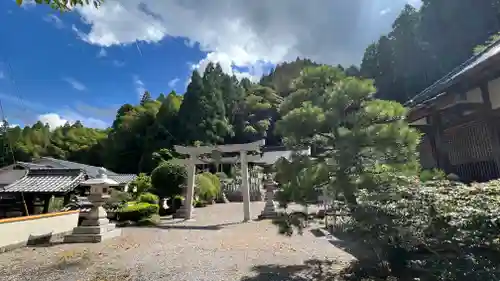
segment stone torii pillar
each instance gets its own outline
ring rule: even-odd
[[[243,144],[234,144],[214,146],[187,147],[174,145],[174,149],[180,154],[189,155],[189,159],[179,159],[175,162],[182,164],[186,166],[188,175],[185,202],[183,211],[184,219],[191,219],[193,206],[192,206],[195,182],[195,173],[197,164],[205,164],[207,163],[198,159],[199,156],[213,153],[215,151],[223,153],[238,152],[240,153],[240,157],[239,162],[241,163],[242,189],[243,197],[244,221],[249,221],[251,216],[250,207],[250,190],[248,166],[248,162],[257,161],[261,157],[248,155],[248,152],[259,151],[261,147],[265,145],[265,140],[261,140],[255,142]],[[220,159],[220,163],[233,163],[238,162],[237,157],[228,157]]]
[[[241,151],[240,154],[241,165],[242,187],[243,202],[244,216],[244,221],[249,221],[250,219],[250,191],[249,176],[248,165],[247,152],[245,151]]]
[[[178,164],[182,164],[186,167],[187,173],[187,181],[186,188],[184,192],[185,199],[184,204],[180,208],[175,215],[175,217],[179,216],[187,220],[193,219],[193,201],[195,182],[196,167],[197,161],[195,154],[191,154],[188,159],[185,159],[185,161],[182,161]]]

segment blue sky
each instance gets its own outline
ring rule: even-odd
[[[21,7],[16,6],[14,1],[0,1],[0,36],[4,39],[0,45],[0,94],[5,116],[11,124],[31,124],[39,119],[54,127],[69,121],[81,120],[86,126],[105,127],[112,122],[117,108],[124,103],[137,103],[142,92],[147,89],[155,96],[173,90],[183,94],[192,69],[203,69],[209,61],[220,62],[225,72],[256,80],[276,63],[293,59],[298,56],[312,58],[319,62],[330,63],[358,64],[366,45],[390,28],[391,23],[406,0],[357,0],[334,4],[321,0],[303,7],[305,1],[255,1],[251,3],[247,1],[214,0],[210,1],[180,0],[109,0],[98,10],[88,7],[61,14],[43,6],[36,6],[28,3]],[[303,13],[303,17],[296,17],[297,13]]]

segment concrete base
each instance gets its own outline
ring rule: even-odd
[[[68,235],[64,237],[64,243],[97,243],[102,241],[108,239],[115,237],[120,236],[122,232],[121,229],[116,229],[115,224],[111,224],[107,218],[107,215],[105,211],[102,207],[103,206],[93,207],[93,208],[86,219],[82,221],[81,225],[74,228],[72,234]]]
[[[173,214],[173,218],[177,218],[188,219],[193,219],[195,214],[194,210],[194,206],[191,211],[191,216],[188,218],[187,215],[187,208],[186,208],[183,206],[182,206],[176,211],[177,212]]]
[[[273,219],[278,217],[278,213],[276,212],[270,212],[266,213],[261,213],[258,217],[258,219]]]
[[[98,243],[103,241],[109,239],[116,237],[121,236],[123,230],[119,229],[113,229],[113,230],[102,233],[96,234],[80,234],[74,233],[70,235],[65,236],[64,238],[64,242],[67,243]]]

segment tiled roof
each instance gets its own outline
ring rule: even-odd
[[[464,75],[473,69],[477,67],[496,55],[500,54],[500,40],[489,46],[484,50],[478,54],[472,57],[443,77],[430,86],[410,100],[404,105],[414,106],[425,102],[441,94],[441,92],[445,90],[459,79]]]
[[[50,166],[54,168],[59,168],[80,169],[86,172],[89,177],[94,178],[98,176],[99,174],[99,170],[101,167],[92,166],[69,161],[63,160],[47,157],[41,157],[40,159],[36,160],[35,164],[41,164],[46,166]],[[107,175],[109,176],[114,175],[118,175],[118,174],[112,171],[108,170],[107,171]]]
[[[19,180],[24,177],[27,173],[27,170],[0,170],[0,191],[2,186],[3,187],[4,187],[13,183]]]
[[[33,163],[27,162],[23,162],[19,161],[15,163],[17,164],[15,165],[23,167],[27,169],[36,168],[47,168],[47,166],[45,165]]]
[[[108,175],[108,178],[113,180],[119,183],[120,184],[126,184],[134,180],[137,176],[138,175],[132,174],[119,174],[117,175]]]
[[[16,192],[35,193],[62,193],[70,191],[77,187],[82,180],[84,179],[85,175],[83,171],[79,169],[68,169],[46,168],[39,168],[37,169],[30,169],[27,174],[27,175],[15,182],[3,188],[0,188],[0,192],[12,193]]]
[[[78,169],[82,170],[91,178],[95,178],[99,175],[99,171],[101,167],[92,166],[69,161],[63,160],[47,157],[42,157],[34,161],[38,162],[34,163],[17,162],[21,165],[29,169],[34,168],[38,168],[42,167],[47,168],[54,168],[58,169],[62,168],[71,169]],[[110,179],[116,180],[119,184],[124,184],[128,183],[132,181],[136,178],[136,174],[119,174],[112,171],[106,169],[106,173]]]
[[[264,151],[261,158],[257,162],[262,164],[271,165],[275,164],[280,158],[290,159],[292,155],[293,151],[289,150],[271,150],[267,151]],[[302,150],[298,152],[298,153],[306,155],[310,155],[310,150]]]

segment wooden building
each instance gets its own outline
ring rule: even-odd
[[[406,103],[405,105],[410,107],[409,118],[410,123],[421,130],[424,135],[420,145],[420,155],[423,168],[439,168],[448,173],[455,173],[463,182],[484,181],[500,177],[500,41],[473,57]]]
[[[20,162],[0,169],[0,218],[15,216],[26,215],[40,214],[49,212],[49,207],[50,203],[53,198],[62,198],[62,205],[66,205],[69,201],[72,195],[85,195],[89,187],[81,184],[88,179],[98,177],[99,167],[91,166],[73,162],[50,158],[41,158],[29,163],[25,162]],[[127,174],[118,174],[108,170],[108,177],[119,183],[118,189],[126,190],[129,183],[135,179],[137,175]]]

